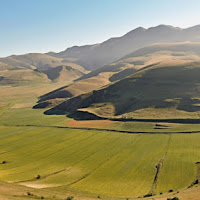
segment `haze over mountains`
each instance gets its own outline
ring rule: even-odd
[[[139,70],[141,70],[146,67],[155,65],[164,61],[173,62],[180,62],[182,63],[186,61],[190,62],[199,61],[200,59],[200,53],[199,51],[200,47],[200,43],[192,43],[189,42],[185,43],[181,43],[159,44],[151,45],[136,51],[109,65],[106,65],[103,67],[93,71],[81,77],[79,81],[68,86],[64,87],[45,95],[41,97],[39,103],[36,107],[43,107],[44,105],[48,106],[51,105],[52,100],[58,98],[63,101],[75,96],[101,88],[101,87],[113,82],[118,81],[128,76],[133,74]],[[88,87],[82,87],[86,85]],[[45,102],[46,104],[42,103],[41,102]]]
[[[173,108],[175,113],[181,109],[186,112],[196,112],[199,107],[192,107],[194,97],[198,99],[198,82],[200,54],[200,25],[184,29],[179,28],[166,25],[161,25],[147,29],[140,27],[133,30],[121,37],[111,39],[99,44],[80,46],[75,46],[58,53],[50,52],[46,54],[35,53],[15,56],[15,55],[4,58],[0,58],[0,84],[24,84],[48,82],[63,82],[67,85],[42,96],[35,108],[56,107],[51,109],[48,113],[66,113],[70,114],[75,112],[91,113],[99,117],[110,117],[124,115],[136,116],[135,112],[144,112],[137,110],[149,109],[150,107],[161,108],[168,100],[175,103],[167,103],[169,109]],[[169,91],[175,92],[177,90],[184,91],[184,96],[178,95],[173,97]],[[167,86],[166,95],[161,97],[155,94],[161,94]],[[176,76],[180,73],[182,77],[177,84]],[[191,73],[191,77],[197,75],[194,81],[186,76]],[[184,80],[189,83],[190,88],[184,84]],[[156,99],[151,99],[151,90]],[[191,93],[190,86],[196,93]],[[181,100],[177,103],[177,98]],[[155,104],[148,103],[153,101]],[[174,77],[173,73],[177,74]]]
[[[130,53],[138,49],[154,43],[170,43],[187,41],[196,42],[200,42],[200,25],[191,28],[183,29],[171,26],[165,25],[160,25],[158,26],[147,29],[140,27],[129,32],[122,37],[112,38],[102,43],[98,44],[91,45],[81,46],[80,47],[76,46],[69,48],[64,51],[59,53],[55,53],[51,52],[47,54],[57,57],[64,58],[70,58],[74,59],[74,61],[90,71],[101,67],[104,65],[109,64]]]

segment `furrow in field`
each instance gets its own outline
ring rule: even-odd
[[[6,112],[15,104],[16,100],[11,100],[6,104],[8,105],[4,105],[6,106],[0,108],[0,115],[2,115]]]
[[[166,150],[163,156],[159,161],[156,166],[156,172],[153,183],[147,195],[145,196],[150,196],[154,194],[155,192],[155,190],[159,180],[159,176],[161,172],[165,157],[166,157],[169,147],[171,139],[171,135],[169,135],[169,140],[167,145]]]
[[[56,186],[62,185],[66,185],[67,184],[68,186],[76,183],[89,175],[110,159],[115,155],[127,145],[126,140],[123,139],[122,136],[118,135],[114,136],[110,134],[103,140],[101,140],[100,144],[95,144],[95,148],[91,149],[91,146],[89,147],[88,156],[84,157],[80,157],[80,160],[76,157],[75,157],[71,159],[75,160],[74,164],[62,172],[49,177],[45,177],[45,179],[37,181],[38,182],[32,183],[34,182],[30,183],[27,184],[33,186],[37,187],[40,185],[43,187],[51,187],[54,182]]]
[[[78,138],[75,137],[74,141],[68,140],[68,138],[66,138],[66,140],[62,141],[59,143],[57,143],[54,139],[52,140],[53,144],[51,146],[51,140],[49,140],[48,134],[46,137],[47,148],[45,148],[44,147],[44,145],[40,143],[40,137],[36,138],[35,143],[36,141],[38,146],[39,144],[39,146],[36,150],[32,149],[32,153],[31,151],[26,157],[26,153],[25,154],[22,159],[19,160],[18,164],[15,164],[12,170],[17,170],[19,174],[19,171],[22,171],[23,174],[23,168],[22,170],[18,170],[18,168],[25,167],[23,166],[29,165],[29,170],[33,167],[34,167],[33,163],[37,163],[38,161],[48,157],[65,149],[70,146],[72,146],[82,141],[86,140],[93,135],[91,133],[88,137],[88,135],[80,134],[80,138],[76,137]],[[15,157],[16,154],[20,156],[20,152],[14,152],[13,156]],[[66,146],[64,145],[67,140],[68,142],[67,144],[66,142]],[[40,148],[44,148],[43,152]],[[32,145],[34,148],[34,143]],[[26,151],[23,150],[23,152],[26,152]],[[67,145],[69,143],[70,143],[68,146]],[[73,134],[74,136],[76,135],[74,134]],[[57,149],[57,151],[54,150]],[[52,147],[53,145],[53,149]],[[26,158],[27,156],[27,160]],[[22,160],[22,164],[21,162]],[[45,150],[47,151],[44,151]]]
[[[196,169],[196,162],[200,160],[200,134],[196,134],[180,135],[176,134],[178,135],[172,135],[171,141],[170,143],[168,152],[166,156],[162,170],[159,177],[159,181],[156,188],[156,193],[164,192],[168,192],[170,190],[174,190],[174,191],[190,186],[196,179],[197,170]]]
[[[89,145],[84,147],[83,149],[79,149],[78,151],[75,151],[70,154],[68,154],[67,158],[69,157],[75,155],[73,154],[77,154],[81,152],[82,152],[90,146],[96,144],[94,143],[97,142],[99,142],[99,140],[95,141],[95,142],[93,140],[91,141],[90,141]],[[66,157],[63,157],[67,155],[65,155],[64,155],[61,157],[58,156],[56,160],[56,157],[54,161],[52,159],[51,165],[54,167],[47,169],[50,170],[51,170],[51,171],[55,169],[55,167],[57,164],[60,158],[63,159],[65,158],[66,160]],[[33,171],[40,168],[41,167],[36,166],[38,167],[35,167],[31,170],[21,172],[20,174],[25,174],[27,172]],[[46,164],[50,163],[49,162],[49,161],[48,159]],[[104,137],[106,137],[109,135],[104,135]],[[44,160],[43,163],[40,165],[44,165]],[[46,168],[45,171],[46,172],[47,172]],[[9,175],[13,175],[15,174],[11,174]],[[102,139],[104,138],[99,138]],[[45,174],[44,176],[46,176]]]
[[[39,158],[41,159],[34,160],[26,165],[20,166],[13,169],[11,169],[9,174],[7,174],[6,178],[12,179],[13,176],[13,178],[20,177],[17,179],[21,178],[21,176],[23,173],[25,178],[26,176],[30,177],[35,177],[33,175],[34,170],[36,175],[38,171],[42,173],[47,173],[50,171],[59,169],[63,169],[63,165],[64,167],[66,165],[64,161],[67,157],[66,158],[66,154],[69,156],[75,155],[79,153],[79,154],[90,146],[94,143],[98,143],[101,139],[102,138],[107,136],[108,134],[103,135],[99,133],[99,138],[97,137],[92,138],[92,135],[90,135],[86,138],[84,140],[80,141],[73,145],[68,145],[71,147],[65,147],[59,150],[48,155],[48,158],[46,155],[42,157]],[[93,136],[94,136],[98,133],[95,134],[94,132]],[[45,168],[41,166],[46,166]]]
[[[14,137],[11,139],[7,138],[9,139],[6,141],[0,141],[4,144],[2,146],[1,144],[1,149],[4,149],[7,153],[15,150],[19,150],[19,149],[29,145],[32,144],[32,139],[39,134],[41,134],[40,137],[45,132],[47,132],[51,129],[49,128],[36,128],[38,129],[29,130],[31,131],[24,130],[23,133],[22,133],[16,137]]]
[[[155,135],[157,136],[149,135],[140,135],[134,143],[128,145],[117,154],[91,174],[91,175],[85,178],[73,185],[73,189],[74,188],[88,192],[98,194],[110,195],[115,196],[132,196],[143,195],[147,193],[152,184],[152,181],[155,175],[155,166],[160,157],[164,154],[167,144],[168,140],[167,135]]]

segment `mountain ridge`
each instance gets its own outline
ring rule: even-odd
[[[185,42],[187,41],[200,42],[200,24],[192,27],[182,29],[182,28],[170,26],[171,25],[159,25],[157,26],[148,28],[148,29],[141,27],[135,28],[137,29],[132,30],[120,37],[114,37],[107,40],[101,43],[91,45],[77,46],[70,47],[63,51],[59,53],[48,53],[51,55],[56,57],[69,58],[76,58],[75,62],[83,66],[88,70],[92,70],[97,69],[107,64],[109,64],[134,51],[138,49],[154,43],[171,42]]]

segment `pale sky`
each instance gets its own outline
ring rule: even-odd
[[[184,28],[200,24],[200,0],[0,0],[0,57],[16,54],[21,54],[35,52],[61,51],[71,46],[98,43],[113,37],[121,36],[130,31],[140,26],[147,28],[152,26],[156,26],[160,24],[164,24],[176,26]]]

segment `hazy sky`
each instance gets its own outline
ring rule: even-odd
[[[13,54],[19,54],[31,52],[37,52],[60,51],[74,45],[81,45],[101,42],[111,37],[115,37],[120,36],[133,29],[139,26],[147,27],[156,26],[160,24],[168,24],[181,27],[187,27],[200,24],[200,0],[0,0],[0,56],[7,56]]]

